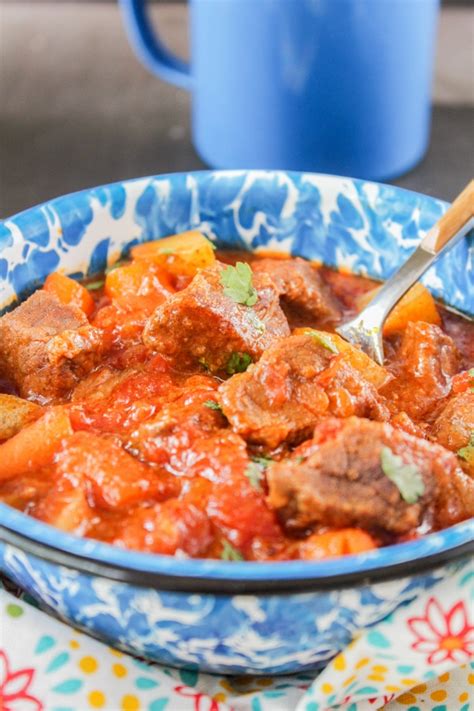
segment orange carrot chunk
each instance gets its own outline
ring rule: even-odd
[[[58,272],[54,272],[48,276],[43,286],[44,290],[57,296],[60,301],[66,304],[75,306],[79,308],[89,317],[93,312],[95,307],[94,301],[88,290],[78,282]]]
[[[441,325],[441,318],[434,299],[430,292],[422,283],[418,282],[407,292],[393,309],[387,318],[384,325],[383,332],[383,336],[389,336],[404,331],[409,322],[421,321],[438,325]],[[364,293],[358,300],[357,304],[360,309],[364,308],[372,299],[378,291],[379,287],[377,289]]]
[[[377,544],[367,531],[355,528],[347,528],[312,535],[300,543],[299,548],[301,559],[316,560],[343,556],[350,554],[355,554],[371,550],[377,548]]]
[[[59,449],[63,440],[73,434],[69,417],[64,407],[55,407],[48,410],[42,417],[23,429],[7,441],[0,445],[0,481],[19,475],[37,470],[48,464]]]

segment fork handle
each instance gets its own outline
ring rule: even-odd
[[[451,248],[474,228],[474,179],[468,185],[453,203],[449,209],[429,231],[425,237],[409,258],[395,274],[385,282],[371,301],[361,313],[376,314],[384,320],[393,308],[413,284],[417,282],[443,251]]]
[[[464,190],[457,197],[448,210],[429,231],[421,243],[421,247],[432,254],[437,255],[468,221],[474,217],[474,180],[471,180]]]

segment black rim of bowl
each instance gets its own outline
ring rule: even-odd
[[[163,591],[190,593],[231,594],[281,594],[325,591],[381,582],[423,573],[456,561],[474,552],[474,540],[409,561],[405,561],[367,571],[354,570],[350,573],[328,575],[323,578],[287,579],[272,579],[271,576],[262,580],[211,578],[175,575],[152,572],[109,563],[66,551],[38,541],[0,525],[0,541],[54,565],[62,566],[87,575],[102,577],[116,582]]]

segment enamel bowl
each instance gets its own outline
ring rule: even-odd
[[[56,616],[121,649],[158,662],[226,674],[288,673],[320,667],[350,642],[357,631],[375,623],[468,561],[473,527],[470,521],[418,540],[354,556],[319,562],[260,563],[183,559],[132,552],[60,532],[5,505],[0,505],[0,570]],[[0,223],[0,306],[5,307],[30,293],[51,271],[60,268],[70,274],[93,275],[135,243],[199,227],[221,246],[248,249],[263,247],[288,252],[376,278],[387,279],[446,208],[446,204],[432,198],[388,186],[344,178],[285,172],[233,171],[165,175],[123,182],[62,197],[31,209]],[[473,250],[466,238],[436,264],[423,279],[434,294],[462,312],[474,314],[472,279]]]

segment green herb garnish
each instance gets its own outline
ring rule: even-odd
[[[207,371],[210,371],[210,367],[204,357],[202,357],[198,359],[198,363]]]
[[[262,335],[266,330],[266,325],[253,311],[249,311],[249,320],[251,324],[255,329],[258,335]]]
[[[339,354],[339,350],[333,342],[329,334],[327,335],[320,332],[311,331],[306,332],[323,347],[327,350],[335,354]]]
[[[249,366],[252,362],[251,356],[246,353],[239,353],[233,352],[230,357],[225,368],[226,372],[230,375],[237,373],[241,373],[246,371]]]
[[[471,368],[468,372],[469,375],[471,379],[470,388],[471,391],[474,392],[474,368]]]
[[[243,561],[244,559],[242,555],[230,542],[223,538],[222,542],[222,546],[221,559],[228,561]]]
[[[222,411],[221,405],[217,402],[213,400],[208,400],[204,402],[204,406],[212,410],[221,411]]]
[[[224,288],[224,294],[237,303],[245,305],[250,307],[256,304],[258,297],[257,292],[252,282],[252,272],[251,268],[247,263],[241,262],[237,262],[235,266],[228,265],[222,272],[220,278],[221,283]]]
[[[274,460],[272,458],[264,456],[254,456],[253,458],[252,456],[252,461],[258,464],[262,467],[265,468],[272,464]]]
[[[383,447],[380,454],[381,465],[384,473],[397,487],[401,496],[407,503],[412,504],[416,503],[425,490],[424,482],[418,467],[412,464],[407,464],[388,447]]]
[[[98,279],[100,280],[93,281],[85,284],[86,288],[90,291],[93,291],[98,290],[104,287],[105,283],[105,279]]]
[[[253,488],[258,491],[262,491],[262,486],[261,486],[263,475],[263,470],[262,466],[255,461],[251,461],[247,466],[244,472],[245,475],[248,479]]]
[[[474,430],[470,436],[469,443],[464,447],[458,450],[457,455],[464,460],[469,463],[474,463]]]
[[[110,266],[105,269],[105,274],[108,274],[116,269],[121,267],[125,265],[127,262],[127,260],[121,259],[123,260],[119,260]]]

